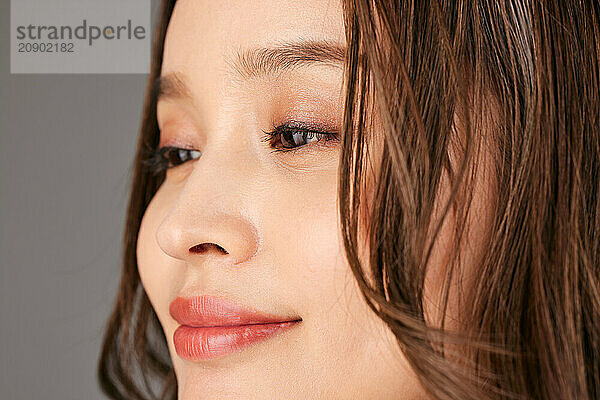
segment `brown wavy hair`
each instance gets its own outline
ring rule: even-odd
[[[422,384],[434,399],[600,399],[600,3],[590,0],[521,0],[421,1],[343,0],[347,45],[345,66],[347,86],[339,170],[339,205],[347,259],[367,304],[389,326]],[[156,117],[156,79],[160,74],[164,41],[175,0],[164,0],[154,38],[151,70],[136,157],[125,233],[123,271],[118,296],[106,329],[98,370],[101,389],[112,399],[177,398],[177,384],[163,331],[142,286],[136,265],[136,241],[143,213],[165,176],[154,176],[143,167],[146,150],[157,148],[159,132]],[[479,157],[483,149],[491,154],[490,170],[494,181],[491,217],[472,279],[463,294],[460,329],[449,329],[444,325],[451,283],[461,276],[461,253],[464,248]],[[446,217],[452,214],[455,228],[441,295],[442,321],[429,320],[423,298],[425,278],[432,247]],[[440,220],[433,214],[443,176],[449,176],[450,192]],[[369,124],[375,111],[383,124],[376,132]],[[377,160],[373,177],[366,166]],[[362,258],[360,248],[368,248],[367,259]],[[368,198],[367,185],[377,188]]]

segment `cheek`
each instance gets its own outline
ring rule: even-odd
[[[308,331],[305,356],[311,359],[310,367],[315,374],[315,367],[323,377],[342,376],[389,378],[402,357],[394,337],[384,324],[370,309],[363,299],[357,283],[349,266],[344,249],[337,203],[337,178],[335,174],[326,182],[312,185],[295,194],[295,199],[304,206],[297,209],[296,218],[278,230],[277,248],[282,250],[278,265],[294,265],[288,281],[289,287],[297,294],[298,306],[304,313]],[[378,365],[380,373],[374,374],[369,371],[369,366]],[[336,365],[337,370],[332,374],[331,365]],[[405,366],[400,370],[406,376]],[[395,387],[387,381],[386,387]],[[329,381],[323,385],[332,385]]]
[[[279,195],[280,204],[286,206],[276,208],[273,218],[278,222],[269,226],[264,233],[273,239],[272,246],[278,258],[278,266],[288,266],[285,270],[290,274],[288,282],[300,294],[299,298],[303,303],[299,307],[320,308],[330,295],[333,286],[347,270],[344,260],[338,225],[336,179],[335,173],[318,177],[314,176],[295,186],[293,191],[289,190]]]

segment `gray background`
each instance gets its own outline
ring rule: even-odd
[[[15,25],[11,30],[13,45],[11,55],[11,72],[31,73],[149,73],[150,29],[149,25],[151,0],[11,0],[11,23]],[[75,36],[78,28],[85,22],[88,28],[95,26],[97,30],[110,25],[115,30],[117,25],[127,25],[128,19],[132,24],[132,29],[139,25],[143,26],[145,30],[144,40],[128,40],[125,31],[120,39],[96,39],[89,46],[90,31],[84,32],[86,39],[73,38],[67,41],[73,45],[71,53],[55,51],[49,52],[19,52],[17,43],[35,43],[45,46],[50,40],[39,40],[17,39],[17,27],[30,25],[59,27],[64,25],[72,27]]]
[[[105,322],[111,309],[119,280],[122,231],[131,173],[131,165],[141,117],[144,91],[147,75],[10,74],[9,42],[10,17],[9,0],[0,0],[0,330],[0,399],[103,399],[96,381],[96,366]],[[152,14],[154,23],[158,1],[153,1]]]

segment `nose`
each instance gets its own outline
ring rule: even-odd
[[[248,208],[253,202],[248,197],[248,191],[244,194],[243,176],[239,174],[227,173],[228,169],[217,165],[211,166],[209,160],[203,160],[204,154],[198,161],[176,198],[171,208],[161,222],[156,232],[156,239],[160,248],[171,257],[191,263],[198,263],[210,257],[216,262],[233,265],[242,263],[250,259],[259,250],[259,236],[256,224],[252,221]]]

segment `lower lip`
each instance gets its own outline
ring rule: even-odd
[[[260,341],[265,340],[294,326],[301,321],[290,321],[286,322],[247,325],[231,326],[195,327],[181,325],[174,332],[173,339],[175,350],[180,357],[187,360],[196,361],[217,358],[249,346]]]

